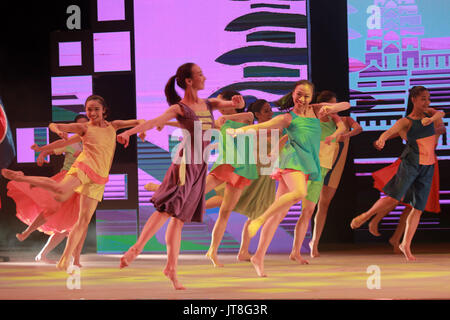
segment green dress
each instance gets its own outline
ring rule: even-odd
[[[244,136],[234,138],[226,134],[226,130],[229,128],[237,129],[248,125],[243,123],[227,120],[222,126],[220,130],[222,137],[219,149],[219,156],[210,171],[212,171],[223,164],[229,164],[235,169],[234,171],[237,175],[253,180],[258,178],[258,171],[253,152],[254,143],[252,138],[248,138]],[[240,148],[238,151],[239,142],[241,138],[245,138],[245,143],[244,152]],[[227,152],[229,153],[227,158]]]
[[[253,181],[249,186],[244,187],[240,198],[233,211],[237,212],[246,216],[250,219],[255,219],[265,212],[265,210],[275,201],[276,186],[276,182],[272,179],[270,175],[265,174],[261,174],[261,168],[270,167],[270,164],[264,165],[258,161],[257,166],[259,173],[259,177]],[[216,194],[223,197],[226,183],[223,183],[215,189]],[[267,151],[270,152],[271,145],[270,142],[270,137],[267,140]]]
[[[316,181],[321,180],[321,172],[319,156],[321,131],[320,120],[316,118],[300,117],[291,111],[292,120],[290,125],[287,129],[289,140],[285,147],[281,150],[279,169],[292,169],[297,170],[309,175],[309,180]]]

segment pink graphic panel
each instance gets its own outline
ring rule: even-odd
[[[81,42],[61,42],[57,45],[59,45],[59,66],[81,66],[82,64],[82,51]]]
[[[97,21],[110,21],[125,20],[125,5],[124,0],[97,0]]]
[[[110,33],[93,33],[94,43],[94,72],[100,72],[125,71],[131,71],[130,38],[130,32],[112,32]]]

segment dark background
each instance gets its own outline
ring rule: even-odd
[[[0,79],[0,95],[3,101],[9,121],[13,129],[17,123],[48,123],[51,118],[51,96],[50,79],[51,73],[50,54],[50,41],[51,33],[56,31],[67,32],[66,21],[67,17],[66,8],[73,4],[79,5],[82,13],[82,31],[91,29],[90,19],[91,5],[89,1],[70,1],[63,0],[20,3],[11,1],[0,3],[1,20]],[[349,101],[348,82],[347,9],[345,0],[310,0],[311,76],[318,92],[325,89],[335,91],[340,101]],[[349,225],[352,218],[363,208],[368,209],[378,197],[379,193],[371,187],[370,178],[364,186],[356,182],[352,160],[354,153],[372,152],[370,142],[376,139],[378,132],[366,132],[352,139],[346,166],[339,188],[331,204],[322,239],[322,243],[354,243],[355,236]],[[0,250],[15,249],[13,250],[28,249],[32,246],[40,249],[47,237],[39,232],[32,234],[28,240],[22,243],[16,241],[15,234],[23,230],[25,225],[15,217],[14,202],[6,196],[6,180],[0,177],[0,193],[2,205],[0,216]],[[121,92],[124,84],[134,86],[134,78],[127,75],[117,75],[104,80],[100,74],[93,89],[95,93],[105,96],[113,112],[109,119],[128,118],[135,118],[135,109],[122,107],[136,98],[134,96],[122,97]],[[132,146],[126,154],[121,148],[115,159],[117,169],[125,165],[136,165],[136,156]],[[450,241],[449,232],[436,234],[427,230],[416,234],[415,241]],[[89,233],[84,252],[95,252],[96,248],[94,222],[91,222]],[[51,167],[39,168],[34,165],[24,168],[26,174],[47,175],[54,174]],[[399,145],[394,143],[385,151],[397,157]],[[357,191],[364,187],[368,190],[365,197],[357,199]],[[442,226],[450,226],[448,214],[442,214]],[[441,166],[441,181],[443,176]],[[17,167],[14,163],[11,168]]]

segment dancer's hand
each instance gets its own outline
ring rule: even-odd
[[[232,100],[233,104],[236,109],[240,109],[244,108],[245,104],[245,102],[242,96],[240,95],[234,95],[232,98]]]
[[[325,105],[324,106],[323,105],[319,111],[319,113],[318,117],[320,118],[328,116],[331,112],[329,111],[333,108],[331,106]]]
[[[333,139],[333,138],[332,136],[328,136],[324,139],[324,143],[328,145],[330,145]]]
[[[44,163],[50,163],[44,159],[48,155],[44,152],[41,152],[38,157],[36,161],[38,166],[42,167]]]
[[[342,142],[346,140],[348,137],[349,139],[349,133],[345,133],[343,134],[342,134],[338,137],[337,142]]]
[[[33,144],[30,148],[35,151],[37,152],[41,152],[41,147],[36,144]]]
[[[145,142],[146,134],[146,132],[143,132],[138,135],[138,137],[142,140],[140,141]]]
[[[385,141],[381,139],[379,139],[375,141],[373,145],[374,145],[375,148],[379,151],[383,149],[385,145]]]
[[[222,126],[223,126],[226,121],[227,121],[225,117],[222,116],[218,118],[217,121],[217,125],[221,127]]]
[[[432,123],[433,123],[432,119],[428,117],[426,117],[422,119],[421,122],[423,126],[427,126]]]
[[[158,131],[162,131],[164,127],[164,125],[157,125],[156,128]]]
[[[117,139],[118,143],[123,144],[125,148],[127,148],[129,143],[129,135],[125,132],[122,133],[118,135],[117,134]]]

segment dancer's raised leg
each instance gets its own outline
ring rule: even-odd
[[[128,266],[140,253],[142,251],[146,244],[164,224],[171,216],[169,213],[156,211],[149,217],[136,243],[121,257],[120,262],[120,267],[121,269]]]
[[[289,191],[283,194],[277,199],[274,202],[260,217],[251,221],[248,228],[250,237],[254,236],[262,225],[270,216],[279,212],[283,212],[288,211],[291,206],[298,202],[306,196],[307,188],[307,182],[306,177],[304,173],[299,171],[283,174],[282,179],[284,180]]]
[[[410,247],[413,237],[417,229],[420,219],[422,211],[413,208],[408,217],[406,223],[406,227],[405,232],[402,243],[399,246],[399,248],[405,256],[408,261],[414,261],[417,259],[412,255]]]
[[[83,194],[80,194],[80,211],[78,219],[71,231],[68,238],[64,252],[57,265],[58,270],[66,270],[69,266],[72,255],[75,249],[82,237],[84,233],[87,229],[90,221],[96,209],[98,204],[98,200],[90,198]]]
[[[306,195],[306,182],[305,175],[301,172],[292,172],[282,176],[282,180],[280,180],[276,194],[276,198],[274,203],[271,207],[275,204],[275,208],[278,208],[278,212],[274,211],[268,217],[262,228],[257,250],[251,259],[253,265],[258,276],[263,277],[267,276],[264,272],[264,258],[268,248],[272,240],[278,226],[284,218],[292,205],[303,199]],[[282,202],[279,204],[276,202]]]
[[[28,238],[31,233],[32,233],[45,223],[47,220],[46,216],[48,216],[48,213],[41,212],[27,228],[21,233],[16,234],[16,236],[19,241],[23,241]]]
[[[181,241],[181,234],[184,222],[176,218],[172,217],[167,228],[165,237],[167,249],[167,263],[165,267],[163,273],[172,281],[173,287],[177,290],[184,290],[185,288],[178,280],[176,271],[178,263],[178,258],[180,249]]]
[[[312,238],[309,244],[310,248],[310,255],[312,258],[321,256],[318,250],[318,245],[324,228],[330,203],[334,196],[337,188],[333,188],[325,185],[322,188],[319,200],[317,207],[318,207],[315,217]]]
[[[307,260],[302,258],[301,253],[301,247],[305,237],[310,221],[315,209],[316,204],[308,200],[304,199],[302,202],[302,212],[300,217],[296,224],[294,234],[294,238],[293,245],[291,253],[289,257],[291,260],[296,261],[300,264],[310,264]]]
[[[351,224],[351,228],[353,229],[357,229],[374,215],[378,212],[382,211],[384,212],[387,210],[391,211],[396,207],[399,202],[399,201],[395,199],[388,196],[381,198],[375,202],[375,204],[367,211],[359,215],[352,220]]]
[[[242,193],[242,189],[237,188],[230,186],[232,185],[227,184],[225,189],[223,201],[219,211],[218,219],[217,219],[212,232],[212,237],[210,247],[206,255],[212,262],[215,267],[223,267],[223,265],[218,259],[217,254],[219,246],[225,232],[228,220],[230,215],[232,211],[236,205]]]

